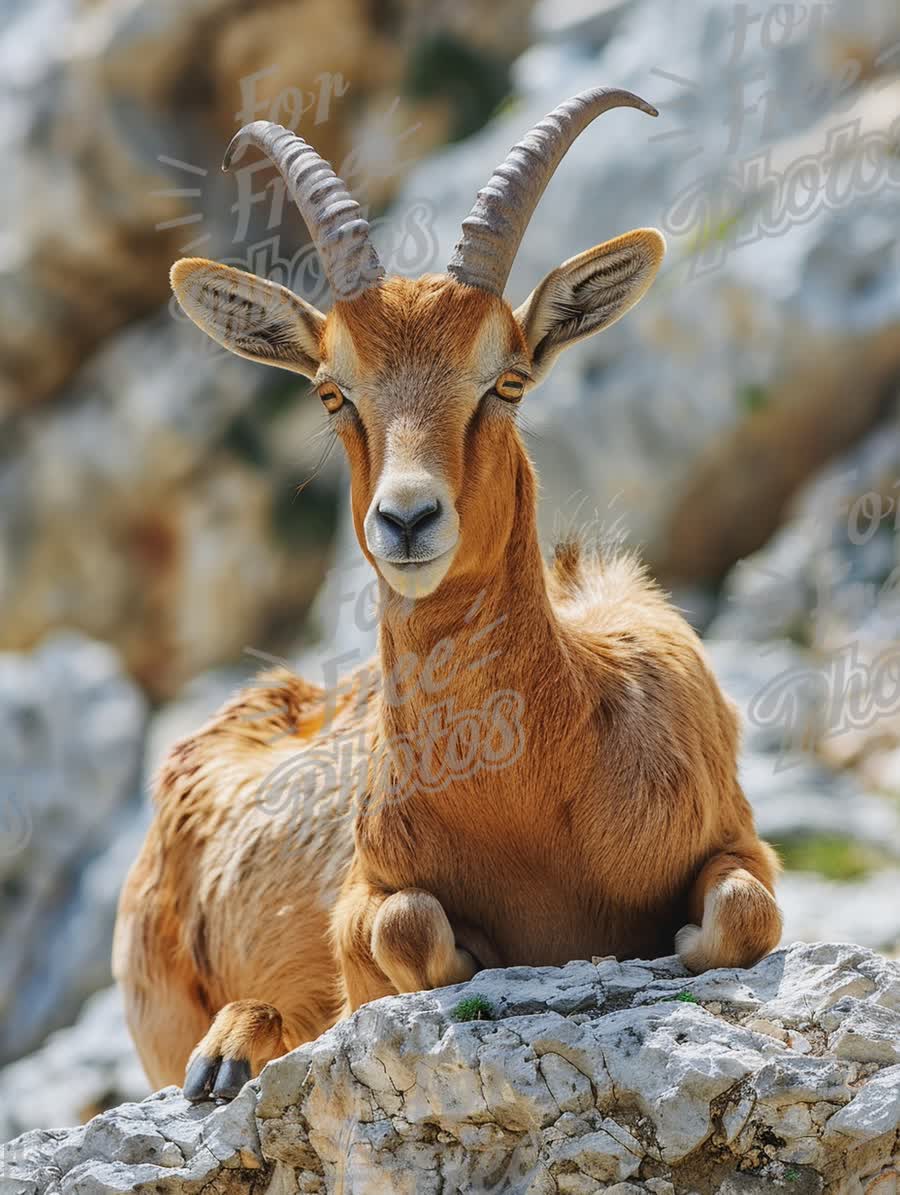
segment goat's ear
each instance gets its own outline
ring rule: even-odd
[[[294,371],[311,378],[315,375],[321,358],[320,346],[326,316],[284,287],[244,271],[200,258],[183,258],[174,263],[170,273],[171,285],[181,307],[193,322],[219,344],[242,357]]]
[[[613,324],[643,297],[657,273],[665,252],[665,238],[655,229],[640,229],[625,234],[570,259],[550,273],[515,312],[532,355],[533,374],[537,380],[545,376],[557,354],[566,347]]]

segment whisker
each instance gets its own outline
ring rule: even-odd
[[[321,425],[310,437],[310,443],[314,444],[330,435],[336,435],[333,427],[330,422],[326,420]]]
[[[320,458],[309,477],[299,484],[294,495],[294,500],[296,500],[307,486],[317,478],[332,452],[337,439],[337,434],[333,429],[327,428],[323,431],[331,431],[331,438],[324,448]]]
[[[543,434],[538,432],[520,412],[517,419],[517,424],[524,434],[535,441],[541,442],[544,438]]]

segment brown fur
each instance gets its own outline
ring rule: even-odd
[[[547,571],[537,542],[535,478],[508,405],[483,394],[506,359],[530,363],[522,322],[502,300],[443,278],[392,280],[329,314],[319,344],[323,370],[352,390],[356,413],[342,411],[336,423],[351,464],[353,513],[362,548],[371,561],[361,526],[388,454],[403,450],[438,465],[459,510],[460,542],[449,571],[434,593],[411,604],[381,582],[379,690],[361,672],[328,717],[325,694],[285,673],[264,678],[173,751],[158,780],[156,819],[122,895],[114,962],[144,1066],[153,1083],[179,1082],[191,1051],[251,1059],[252,1069],[320,1032],[338,1016],[379,995],[462,980],[481,966],[558,964],[594,955],[651,957],[672,952],[677,930],[683,955],[693,968],[750,964],[778,942],[781,921],[772,894],[778,861],[758,836],[736,773],[738,733],[735,711],[720,692],[696,635],[629,556],[600,557],[574,542],[561,548]],[[494,711],[485,728],[515,745],[500,763],[392,796],[401,742],[427,760],[433,778],[450,759],[448,737],[424,731],[420,719],[436,704],[452,713]],[[363,779],[357,790],[329,777],[302,811],[267,799],[266,777],[347,739]],[[497,691],[513,695],[497,715]]]

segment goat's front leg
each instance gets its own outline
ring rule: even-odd
[[[247,1081],[258,1075],[267,1062],[286,1053],[289,1048],[284,1038],[281,1014],[271,1004],[254,1000],[238,1000],[225,1005],[216,1015],[207,1032],[194,1049],[189,1059],[183,1087],[184,1097],[191,1102],[233,1099]]]
[[[345,989],[344,1016],[363,1004],[388,994],[425,990],[465,981],[476,973],[479,965],[468,951],[457,946],[452,928],[441,903],[430,892],[411,888],[393,892],[359,878],[348,882],[337,904],[334,919],[334,938]]]

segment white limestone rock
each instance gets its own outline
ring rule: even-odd
[[[854,945],[799,945],[772,954],[749,971],[725,970],[690,978],[673,959],[637,963],[573,962],[565,967],[484,971],[467,985],[377,1001],[319,1038],[271,1064],[229,1106],[190,1106],[175,1088],[107,1112],[78,1130],[29,1133],[4,1147],[0,1195],[35,1195],[45,1192],[109,1195],[151,1188],[159,1194],[187,1191],[428,1195],[495,1191],[546,1195],[605,1191],[667,1195],[787,1191],[839,1195],[889,1191],[900,1167],[900,1068],[894,1056],[900,1037],[900,965]],[[488,1000],[494,1019],[458,1022],[453,1013],[462,997]]]
[[[38,1127],[54,1127],[81,1123],[111,1106],[146,1097],[150,1090],[128,1031],[120,992],[115,986],[93,995],[85,1004],[74,1025],[51,1034],[38,1051],[5,1067],[0,1073],[0,1140],[6,1140]]]
[[[110,982],[109,945],[119,888],[137,848],[141,827],[139,776],[147,705],[113,648],[71,631],[48,636],[32,653],[0,653],[0,921],[0,1062],[36,1047],[48,1032],[72,1019],[88,994]]]

